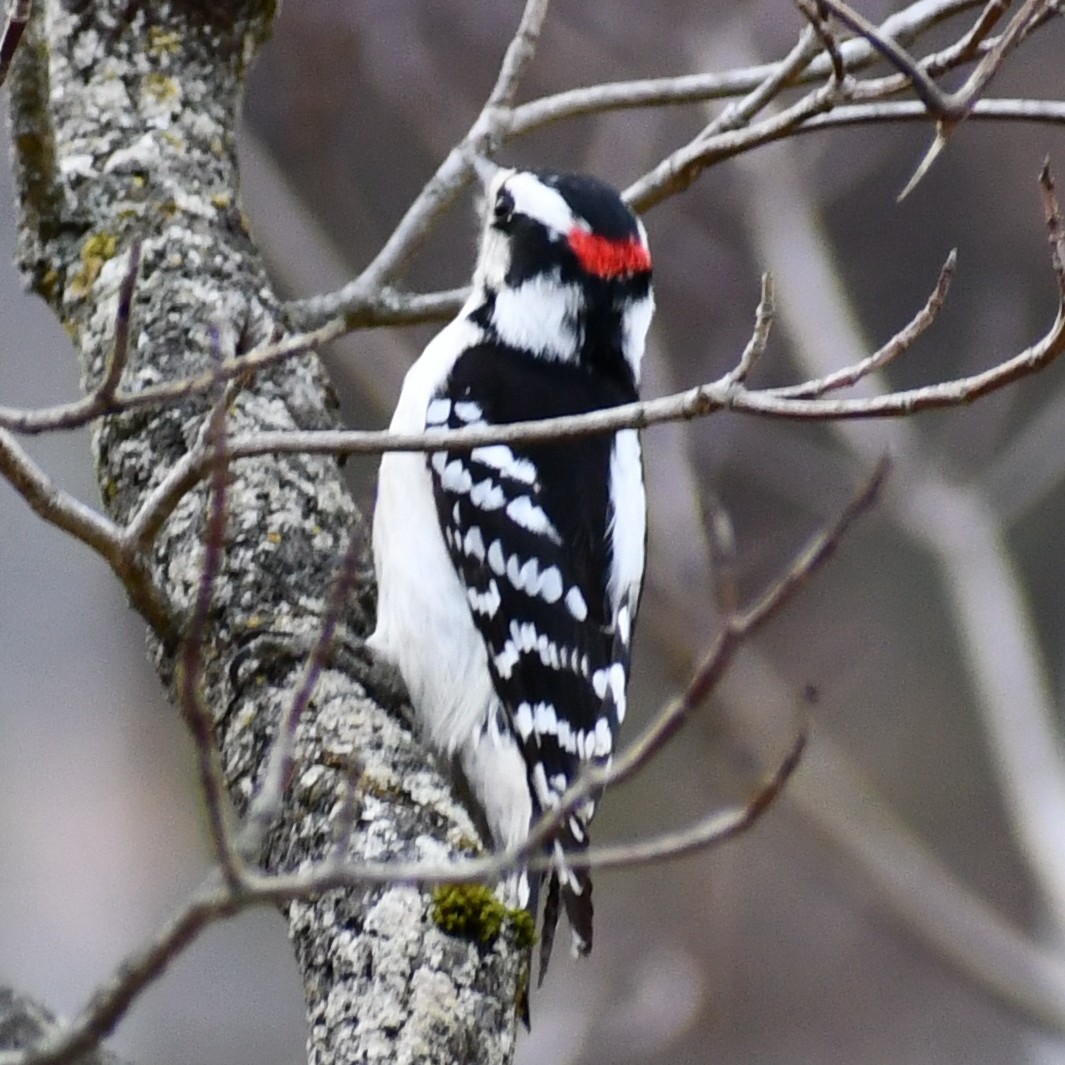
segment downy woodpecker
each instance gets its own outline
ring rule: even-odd
[[[527,446],[495,444],[457,451],[387,453],[381,463],[373,535],[379,594],[377,626],[369,645],[399,668],[426,739],[459,767],[498,848],[523,842],[533,821],[554,805],[587,764],[609,764],[625,711],[631,642],[644,572],[646,520],[641,451],[636,429]],[[398,432],[504,424],[587,412],[637,401],[641,358],[653,310],[650,258],[645,229],[612,188],[589,176],[487,167],[483,223],[471,294],[456,318],[433,339],[407,374],[390,428]],[[548,850],[554,855],[545,905],[540,977],[549,955],[561,895],[579,954],[592,946],[591,882],[587,871],[568,867],[566,855],[587,847],[594,796],[565,818]],[[520,874],[511,882],[518,901],[536,914],[540,876]]]

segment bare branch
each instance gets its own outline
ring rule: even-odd
[[[110,1034],[143,989],[163,972],[165,968],[211,924],[236,912],[242,906],[219,884],[218,877],[209,878],[175,916],[168,921],[148,944],[122,961],[109,980],[100,986],[75,1020],[51,1033],[43,1042],[25,1052],[0,1052],[0,1065],[62,1065],[76,1060]]]
[[[791,747],[769,777],[751,799],[738,808],[712,811],[688,827],[633,842],[594,847],[567,857],[567,864],[575,868],[626,868],[680,857],[723,844],[750,829],[778,798],[800,763],[808,742],[808,732],[805,726],[799,730]]]
[[[780,578],[747,611],[730,618],[693,675],[684,692],[663,707],[640,736],[608,768],[585,772],[552,809],[534,824],[527,839],[518,847],[437,867],[421,862],[354,862],[343,868],[319,867],[300,874],[263,877],[250,871],[245,882],[247,892],[279,900],[360,883],[390,882],[431,883],[467,883],[499,878],[519,866],[539,870],[551,868],[553,857],[541,851],[564,818],[590,795],[606,786],[621,783],[647,764],[713,689],[737,651],[761,627],[780,612],[798,590],[828,561],[855,520],[875,503],[888,471],[889,463],[884,459],[830,528],[815,537]],[[704,820],[672,837],[675,842],[687,848],[712,845],[732,835],[764,811],[797,764],[805,744],[805,730],[801,730],[796,742],[765,788],[740,810],[724,814],[721,821]],[[605,859],[614,867],[649,860],[638,844],[591,850],[586,859],[574,855],[575,864],[595,866]],[[649,843],[659,857],[665,856],[668,836]]]
[[[351,282],[335,294],[311,298],[290,305],[290,313],[299,321],[311,321],[340,314],[355,314],[375,292],[401,270],[422,245],[430,232],[471,177],[474,158],[492,154],[509,127],[511,113],[508,105],[516,92],[519,80],[533,55],[548,5],[547,0],[527,0],[521,22],[504,56],[499,75],[486,103],[466,135],[449,153],[430,180],[423,188],[372,262]]]
[[[334,643],[337,627],[347,607],[356,576],[358,562],[364,545],[360,537],[353,530],[341,562],[320,627],[317,641],[308,659],[300,685],[278,727],[259,791],[253,800],[241,830],[240,849],[249,858],[258,853],[265,837],[278,815],[283,803],[294,765],[297,727],[312,695],[322,670],[326,667]]]
[[[172,638],[176,630],[172,612],[152,582],[142,559],[130,550],[122,530],[108,519],[56,485],[7,431],[0,429],[0,472],[38,516],[86,545],[104,559],[122,583],[136,608],[163,640]]]
[[[116,313],[114,342],[106,364],[104,376],[95,393],[100,403],[107,405],[113,404],[127,360],[130,323],[132,302],[141,260],[141,240],[137,238],[132,241],[128,254],[127,268],[120,287]]]
[[[821,0],[824,6],[853,31],[860,34],[905,76],[927,111],[937,122],[936,135],[932,145],[899,196],[900,200],[909,194],[933,163],[953,131],[967,116],[1010,52],[1050,8],[1050,0],[1025,0],[1005,31],[987,52],[964,84],[954,93],[944,93],[904,48],[885,35],[842,0]],[[998,10],[994,6],[984,11],[974,31],[966,39],[965,55],[998,18]]]
[[[624,190],[623,197],[638,212],[645,212],[665,199],[683,192],[708,167],[719,161],[786,134],[814,116],[832,109],[845,99],[845,88],[834,80],[803,97],[796,103],[768,117],[756,125],[738,130],[731,130],[708,137],[701,134],[671,154],[646,174]]]
[[[951,107],[950,100],[925,73],[920,63],[915,59],[889,35],[884,34],[872,23],[842,0],[817,0],[824,8],[830,11],[839,21],[866,40],[899,71],[905,76],[929,115],[938,118],[946,117]]]
[[[550,0],[527,0],[519,26],[504,56],[496,82],[485,104],[485,110],[496,108],[509,108],[512,104],[522,77],[534,56]]]
[[[853,385],[866,376],[887,366],[906,351],[918,337],[931,326],[945,302],[956,267],[957,254],[955,249],[950,253],[941,270],[934,289],[925,305],[915,316],[908,325],[877,351],[857,364],[842,369],[813,382],[774,389],[772,394],[789,398],[810,398]]]
[[[32,0],[9,0],[6,21],[0,39],[0,87],[5,82],[18,47],[32,11]]]
[[[231,448],[235,459],[274,453],[376,454],[387,451],[465,450],[491,443],[526,443],[606,433],[625,428],[644,428],[664,422],[693,419],[724,409],[794,420],[844,420],[903,417],[922,411],[963,405],[1045,367],[1065,350],[1065,320],[1060,315],[1049,332],[1039,342],[986,371],[945,382],[882,395],[856,399],[808,399],[777,396],[775,389],[750,390],[721,379],[674,395],[585,414],[481,428],[402,434],[383,431],[306,431],[261,433],[233,438]],[[181,482],[168,486],[170,495],[181,492],[204,475],[205,460],[191,456],[174,470]],[[801,390],[817,396],[820,379],[800,385]]]
[[[116,568],[125,563],[121,529],[114,523],[55,484],[13,437],[6,430],[0,429],[0,472],[22,497],[38,516],[88,546]]]
[[[223,880],[230,890],[235,890],[240,883],[241,859],[233,843],[228,814],[226,787],[214,734],[214,718],[203,698],[202,685],[203,646],[206,638],[216,582],[221,568],[225,545],[227,514],[227,483],[229,468],[225,426],[227,397],[223,395],[215,404],[208,421],[211,481],[204,537],[204,560],[196,597],[178,665],[176,686],[183,716],[192,734],[196,751],[200,783],[207,812],[212,846]]]
[[[605,84],[570,90],[527,103],[515,109],[510,129],[512,136],[522,135],[553,123],[590,114],[622,109],[682,105],[741,95],[755,91],[779,67],[778,62],[721,73],[690,75]],[[891,16],[880,26],[880,32],[903,44],[912,41],[932,27],[963,11],[979,6],[980,0],[952,0],[947,3],[920,1]],[[871,64],[878,53],[863,38],[843,41],[839,48],[847,70],[853,73]],[[827,56],[818,56],[797,77],[798,83],[811,83],[832,73],[832,59]]]
[[[834,80],[841,83],[846,76],[846,65],[840,50],[839,42],[829,27],[825,8],[813,0],[797,0],[797,5],[818,38],[830,61]]]
[[[775,313],[773,280],[771,275],[763,274],[761,284],[761,295],[756,311],[754,328],[750,339],[745,347],[737,364],[721,381],[726,385],[744,385],[754,365],[764,352],[768,341]]]
[[[728,106],[699,134],[699,138],[707,139],[725,131],[741,128],[747,125],[752,117],[762,110],[777,97],[782,90],[792,84],[817,53],[820,38],[812,26],[804,30],[796,44],[782,61],[774,66],[759,85],[738,102]]]

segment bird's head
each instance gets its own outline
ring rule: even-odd
[[[653,309],[650,256],[645,228],[613,188],[591,176],[508,169],[483,164],[478,168],[484,186],[483,223],[474,282],[475,296],[480,299],[482,321],[502,342],[543,357],[582,364],[612,373],[620,369],[637,382],[645,337]]]

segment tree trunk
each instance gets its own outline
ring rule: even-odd
[[[123,389],[208,371],[218,353],[229,358],[286,333],[286,319],[247,228],[239,203],[235,127],[247,64],[270,29],[274,5],[266,0],[161,2],[38,0],[13,73],[11,95],[21,217],[20,264],[28,284],[48,301],[74,340],[86,388],[101,380],[113,341],[117,295],[134,237],[144,242]],[[287,915],[307,994],[310,1062],[505,1062],[513,1055],[516,1001],[525,976],[525,954],[504,934],[489,948],[444,934],[431,919],[431,892],[397,884],[292,903]],[[239,812],[256,789],[278,718],[302,678],[302,649],[313,644],[347,539],[366,530],[331,457],[284,456],[240,461],[230,470],[225,551],[204,643],[203,699],[211,709],[226,782]],[[351,858],[447,859],[477,837],[468,816],[404,721],[368,696],[356,664],[325,669],[299,728],[296,767],[283,817],[269,837],[263,862],[270,871],[303,868],[329,848],[343,790],[357,765],[359,810],[350,845]],[[125,523],[202,433],[210,401],[201,397],[101,419],[94,427],[93,444],[100,491],[114,519]],[[145,556],[162,613],[149,617],[151,654],[165,685],[173,691],[183,627],[200,585],[207,495],[202,484],[182,499]],[[227,394],[227,432],[332,426],[336,414],[318,358],[308,354],[257,374]],[[372,624],[372,574],[364,547],[346,620],[354,637]]]

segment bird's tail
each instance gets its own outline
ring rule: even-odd
[[[542,985],[548,969],[560,912],[563,906],[572,929],[574,955],[586,955],[591,952],[593,927],[592,882],[588,870],[571,868],[565,861],[565,851],[557,840],[554,844],[556,866],[548,873],[541,930],[540,963],[537,986]]]

